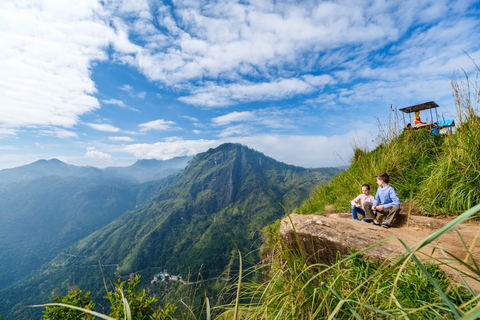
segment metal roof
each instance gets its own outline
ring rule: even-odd
[[[431,102],[428,102],[412,106],[404,108],[398,109],[401,111],[406,113],[410,113],[414,112],[428,109],[440,107],[433,101],[429,101]]]

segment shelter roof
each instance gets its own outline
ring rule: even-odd
[[[431,102],[428,102],[412,106],[404,108],[398,109],[401,111],[405,113],[410,113],[414,112],[428,109],[440,107],[433,101],[429,101]]]

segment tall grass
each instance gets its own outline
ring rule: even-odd
[[[459,76],[452,79],[452,84],[458,127],[455,134],[446,136],[444,146],[441,154],[437,161],[431,165],[431,174],[423,183],[419,193],[418,201],[423,210],[439,212],[446,214],[456,214],[480,202],[480,121],[479,114],[480,96],[477,72],[477,78],[472,82],[465,73],[463,80]]]
[[[421,182],[429,176],[427,165],[437,158],[444,140],[444,136],[435,136],[426,130],[404,131],[393,138],[389,135],[378,140],[379,144],[373,151],[368,152],[363,148],[354,148],[351,167],[337,176],[326,186],[321,185],[314,190],[310,198],[304,202],[297,212],[303,214],[337,212],[344,212],[349,211],[350,201],[360,193],[362,184],[368,183],[374,193],[377,186],[374,175],[380,172],[386,172],[390,175],[392,184],[401,198],[408,198],[413,188],[414,194],[418,193]]]
[[[444,259],[423,256],[418,250],[434,243],[439,237],[473,215],[480,209],[479,205],[464,213],[446,226],[412,247],[405,246],[405,253],[384,262],[372,262],[362,258],[365,252],[385,241],[402,241],[398,239],[386,239],[361,251],[353,252],[347,257],[337,257],[336,262],[331,265],[318,263],[309,265],[300,249],[287,246],[279,240],[274,248],[275,256],[266,267],[268,279],[261,283],[245,284],[242,288],[243,300],[250,299],[239,308],[244,319],[452,319],[456,318],[475,319],[480,316],[480,295],[468,286],[467,276],[480,283],[480,269],[477,263],[470,261],[469,270],[473,277],[459,270],[458,265],[467,265],[462,258],[452,256],[446,253]],[[440,267],[457,269],[460,281],[452,281]]]
[[[433,135],[426,129],[411,131],[405,131],[400,127],[392,124],[397,122],[391,119],[385,124],[379,123],[379,135],[376,140],[377,145],[375,149],[369,152],[366,148],[354,145],[350,168],[337,176],[327,185],[316,188],[309,199],[302,204],[297,213],[303,214],[337,212],[349,211],[350,201],[360,193],[362,183],[369,183],[374,193],[376,186],[374,175],[380,172],[387,172],[391,178],[391,183],[395,188],[401,200],[414,200],[422,212],[427,215],[441,214],[446,215],[457,215],[480,202],[480,118],[479,114],[480,92],[477,74],[474,82],[466,75],[452,78],[453,97],[456,108],[456,131],[452,134]]]

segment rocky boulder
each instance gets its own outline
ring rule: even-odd
[[[392,258],[396,255],[405,252],[405,248],[399,240],[400,239],[407,245],[411,247],[418,243],[435,231],[446,225],[451,220],[447,219],[432,218],[420,216],[411,216],[408,222],[405,215],[399,217],[397,226],[387,229],[364,222],[353,220],[349,214],[341,213],[339,214],[315,215],[304,215],[292,214],[281,221],[280,236],[286,245],[290,247],[296,247],[300,245],[308,263],[318,263],[331,264],[338,253],[342,256],[347,256],[354,247],[358,251],[366,248],[385,239],[386,241],[366,251],[365,256],[372,260],[383,260]],[[433,244],[458,257],[466,257],[467,253],[456,231],[459,231],[468,247],[475,243],[475,236],[479,230],[479,223],[463,223],[440,237]],[[472,253],[475,260],[480,263],[480,245],[473,245]],[[425,258],[432,252],[431,246],[422,250],[418,257]],[[480,292],[480,282],[472,285]]]

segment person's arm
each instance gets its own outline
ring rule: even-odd
[[[361,195],[357,196],[354,200],[351,201],[351,205],[354,206],[357,204],[360,199]]]

